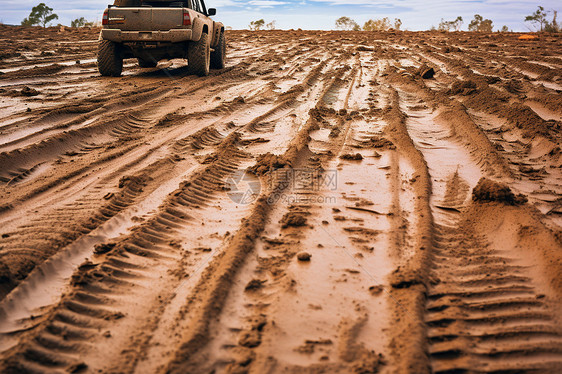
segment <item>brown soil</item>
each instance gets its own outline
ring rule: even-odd
[[[503,184],[484,178],[482,178],[474,188],[472,194],[472,200],[479,202],[501,202],[513,205],[523,204],[528,201],[527,197],[522,194],[515,196],[509,187]]]
[[[80,372],[151,373],[393,373],[524,372],[557,373],[562,370],[561,302],[562,242],[562,37],[555,35],[486,34],[425,32],[229,31],[227,67],[206,77],[191,76],[185,60],[163,61],[154,69],[140,69],[135,60],[127,60],[122,78],[101,78],[95,65],[98,29],[0,27],[0,281],[0,373]]]

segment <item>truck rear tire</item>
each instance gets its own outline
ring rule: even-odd
[[[219,38],[218,44],[214,51],[210,54],[210,64],[211,68],[216,69],[222,69],[225,67],[226,47],[226,42],[225,38],[224,31],[221,31]]]
[[[206,76],[209,74],[210,64],[210,47],[209,38],[207,33],[203,32],[199,41],[195,42],[190,42],[188,48],[188,64],[190,72],[199,76]]]
[[[99,45],[98,51],[97,62],[99,72],[103,76],[112,76],[117,77],[121,75],[123,66],[123,56],[121,50],[121,46],[117,43],[110,41],[106,40],[102,40]]]
[[[141,68],[152,68],[156,67],[158,63],[157,61],[141,59],[142,58],[138,58],[138,63]]]

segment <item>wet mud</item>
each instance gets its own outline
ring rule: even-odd
[[[424,32],[228,31],[228,67],[204,77],[190,76],[186,60],[161,61],[156,68],[141,69],[134,60],[127,60],[122,78],[100,77],[95,64],[98,29],[0,27],[0,304],[0,372],[7,373],[342,373],[559,373],[562,369],[561,305],[562,301],[562,37],[546,34],[530,39],[507,33],[485,34]]]

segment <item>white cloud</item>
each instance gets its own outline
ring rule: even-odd
[[[267,0],[255,0],[247,2],[251,5],[260,7],[265,8],[272,8],[276,6],[288,4],[288,3],[283,1]]]

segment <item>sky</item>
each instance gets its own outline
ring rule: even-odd
[[[524,21],[525,16],[533,13],[540,4],[547,10],[560,10],[562,19],[562,1],[558,0],[248,0],[206,0],[207,7],[217,7],[217,15],[215,19],[235,29],[246,29],[252,20],[264,19],[266,23],[274,21],[278,29],[301,28],[307,30],[330,30],[335,28],[335,20],[342,16],[349,16],[362,26],[366,20],[387,17],[393,20],[397,18],[402,19],[402,29],[413,30],[427,30],[433,26],[437,27],[441,19],[451,21],[462,15],[464,22],[462,27],[465,31],[476,13],[493,20],[494,30],[498,30],[505,24],[512,31],[529,31],[530,23]],[[60,17],[53,24],[69,25],[72,19],[83,17],[91,21],[100,20],[104,9],[112,0],[0,0],[0,22],[7,24],[20,24],[21,20],[29,15],[31,8],[41,2],[45,2]],[[549,19],[553,18],[550,12]]]

